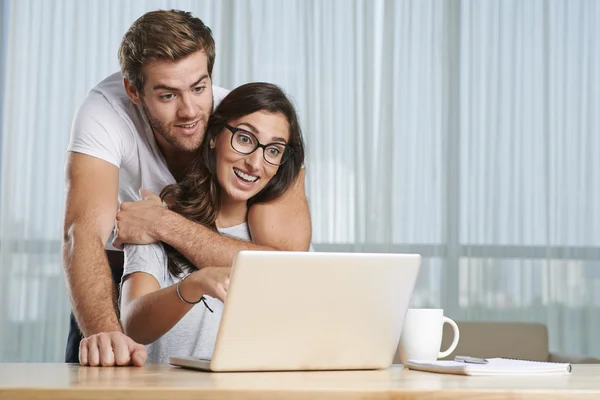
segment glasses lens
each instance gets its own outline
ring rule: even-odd
[[[241,131],[237,131],[233,136],[232,144],[235,150],[241,153],[249,154],[249,153],[253,152],[256,147],[257,140],[254,136],[249,133]]]
[[[285,161],[286,155],[286,146],[281,144],[272,144],[267,146],[264,152],[264,156],[267,161],[273,164],[278,165]]]

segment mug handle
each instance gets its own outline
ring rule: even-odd
[[[442,358],[446,357],[452,353],[456,348],[458,344],[459,340],[459,329],[456,323],[451,319],[447,317],[443,317],[443,323],[447,323],[451,325],[454,331],[453,340],[451,344],[447,350],[442,352],[439,352],[438,358]]]

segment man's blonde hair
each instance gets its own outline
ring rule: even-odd
[[[211,77],[215,58],[215,45],[211,31],[199,18],[193,17],[191,13],[178,10],[160,10],[146,13],[135,21],[124,35],[119,48],[118,55],[122,73],[135,87],[141,94],[144,84],[143,66],[150,61],[162,60],[177,61],[201,50],[205,53],[208,59],[208,72]]]

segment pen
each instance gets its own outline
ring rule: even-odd
[[[467,356],[456,356],[453,361],[460,362],[476,364],[487,364],[488,360],[484,358],[479,358]]]

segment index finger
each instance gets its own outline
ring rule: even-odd
[[[147,351],[144,345],[139,344],[135,343],[134,349],[131,354],[131,361],[134,366],[141,367],[143,366],[147,359]]]
[[[226,299],[227,295],[227,291],[225,289],[222,285],[217,285],[216,289],[215,287],[215,292],[216,298],[220,300],[224,303]]]

